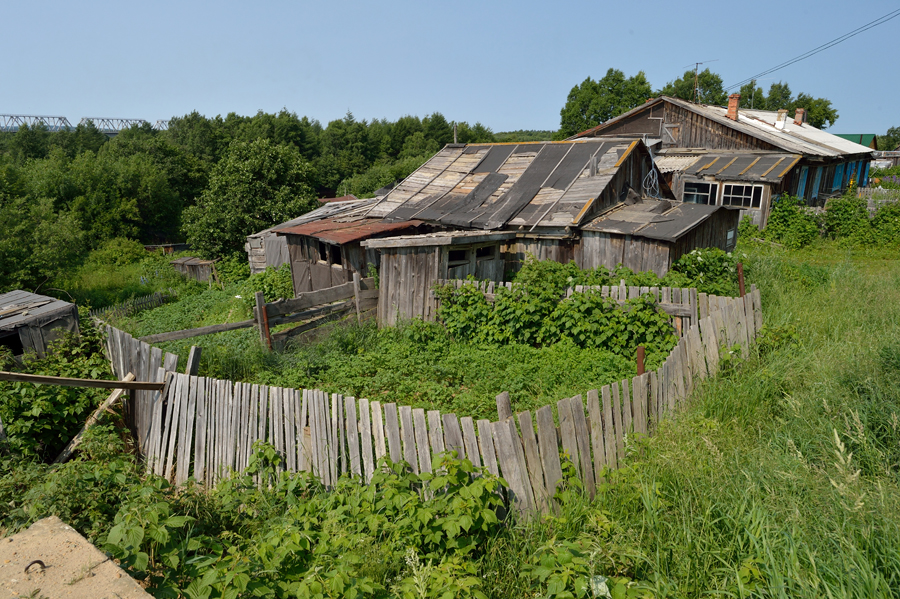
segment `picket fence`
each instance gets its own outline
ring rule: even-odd
[[[109,307],[94,309],[89,312],[90,317],[95,318],[103,319],[108,321],[123,317],[145,310],[157,307],[162,305],[175,297],[174,292],[156,292],[148,295],[127,300],[124,302]]]
[[[282,469],[313,472],[326,486],[333,486],[345,473],[367,484],[383,457],[405,462],[414,473],[431,472],[434,458],[451,450],[507,480],[510,503],[522,513],[548,510],[562,471],[562,462],[567,454],[591,497],[606,468],[615,469],[625,461],[630,436],[655,434],[658,421],[683,405],[699,381],[718,372],[720,351],[737,349],[746,356],[763,323],[759,291],[755,288],[739,299],[687,292],[687,303],[697,306],[693,316],[683,316],[680,340],[659,369],[587,392],[586,403],[581,395],[557,401],[558,428],[550,405],[493,422],[389,403],[325,393],[315,389],[299,390],[177,374],[177,358],[107,325],[107,350],[114,372],[120,378],[133,371],[139,380],[165,381],[164,391],[136,392],[127,410],[148,469],[179,485],[192,478],[208,485],[247,467],[256,440],[271,442],[283,458]]]

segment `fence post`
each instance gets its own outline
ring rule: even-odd
[[[199,368],[201,352],[201,348],[197,346],[191,346],[188,357],[186,370],[185,374],[189,376],[197,376]]]
[[[644,346],[638,346],[637,351],[637,358],[636,356],[637,364],[637,375],[639,376],[645,374],[645,350]]]
[[[268,321],[265,301],[263,292],[256,292],[255,296],[256,302],[256,309],[257,323],[259,328],[261,341],[271,352],[272,348],[272,341]]]
[[[358,272],[353,272],[353,283],[355,306],[358,325],[361,321],[360,308],[360,301],[359,297],[360,291],[360,276]]]
[[[744,297],[745,293],[745,284],[744,279],[743,266],[742,262],[738,262],[736,266],[737,266],[738,279],[739,285],[739,291],[740,297]]]

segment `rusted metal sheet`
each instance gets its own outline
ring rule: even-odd
[[[387,223],[380,219],[368,219],[352,222],[338,222],[332,219],[325,219],[318,221],[277,230],[279,235],[300,235],[312,237],[327,242],[337,244],[345,244],[389,233],[395,233],[413,229],[425,223],[417,220],[406,221],[394,223]]]

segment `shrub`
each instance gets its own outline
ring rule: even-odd
[[[119,237],[108,240],[101,244],[99,248],[91,252],[88,256],[87,261],[94,264],[104,266],[122,266],[137,263],[146,258],[148,253],[140,242],[125,238]]]
[[[701,292],[715,295],[736,296],[738,292],[737,269],[738,256],[732,253],[728,253],[718,248],[706,248],[704,249],[694,249],[690,253],[682,255],[673,265],[670,274],[663,280],[669,285],[675,287],[695,287]],[[673,284],[675,277],[679,272],[686,279],[684,284]]]
[[[855,243],[870,243],[872,239],[872,233],[866,199],[852,197],[848,194],[842,197],[834,198],[828,200],[825,207],[824,223],[826,235],[834,239],[845,239]]]
[[[816,216],[808,211],[802,198],[785,195],[777,199],[773,204],[766,227],[762,232],[765,238],[782,244],[792,249],[799,249],[808,245],[819,237],[819,225]]]

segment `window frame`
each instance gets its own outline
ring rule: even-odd
[[[765,190],[763,184],[745,183],[724,183],[721,199],[721,206],[751,210],[762,210],[763,198]],[[742,202],[740,204],[726,203],[726,197],[730,199],[733,198],[744,198],[750,202],[746,205]],[[742,194],[738,196],[734,194],[734,187],[745,188],[749,188],[749,195]],[[757,205],[754,207],[754,197],[758,191],[759,196]],[[728,192],[731,187],[731,193]]]
[[[717,205],[719,196],[719,183],[712,181],[685,181],[682,196],[682,201],[685,203],[691,203],[701,205]],[[700,185],[704,185],[708,186],[708,190],[705,194],[697,191],[692,191],[690,195],[705,195],[708,201],[706,202],[702,202],[690,201],[686,199],[689,193],[687,188],[689,185],[693,186]]]

